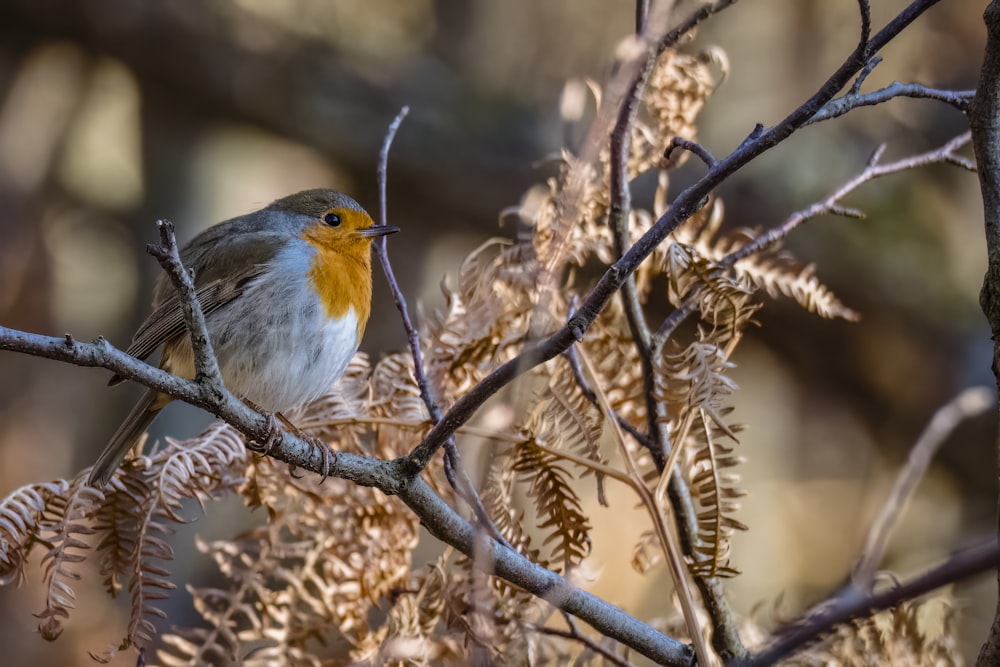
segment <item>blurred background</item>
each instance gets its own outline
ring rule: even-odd
[[[439,282],[479,242],[498,233],[498,213],[552,171],[540,165],[573,133],[559,117],[559,96],[567,79],[605,78],[616,46],[632,29],[634,6],[628,0],[368,0],[365,4],[316,0],[217,0],[201,3],[138,3],[127,0],[7,0],[0,4],[0,324],[88,341],[101,334],[123,348],[146,313],[157,264],[142,251],[155,237],[154,219],[171,218],[183,242],[214,222],[259,208],[280,195],[325,185],[348,191],[376,211],[375,162],[385,127],[404,103],[412,109],[393,147],[389,172],[389,220],[405,230],[390,241],[390,256],[412,303],[427,311],[441,304]],[[901,461],[935,409],[967,385],[990,384],[991,340],[976,300],[986,260],[976,176],[950,167],[932,167],[870,183],[846,202],[869,212],[868,220],[820,219],[797,232],[788,246],[863,317],[859,324],[823,320],[786,301],[768,301],[737,357],[736,417],[749,426],[741,449],[746,500],[740,518],[752,528],[736,540],[733,559],[745,574],[729,584],[734,607],[747,614],[760,602],[765,624],[780,595],[785,617],[820,598],[843,580]],[[759,0],[742,2],[708,22],[688,50],[724,49],[731,74],[709,102],[699,124],[701,143],[718,156],[734,149],[755,123],[774,124],[813,92],[857,42],[857,3],[846,0]],[[887,160],[936,147],[967,127],[962,114],[931,101],[899,100],[806,129],[732,178],[720,191],[731,226],[771,226],[827,194],[857,171],[880,142],[888,142]],[[105,389],[108,373],[0,353],[0,496],[24,484],[72,475],[91,462],[137,395],[135,388]],[[991,534],[997,522],[993,417],[968,422],[945,445],[894,539],[886,566],[904,575]],[[890,45],[866,89],[901,79],[954,90],[974,88],[985,39],[981,16],[987,0],[944,0]],[[120,639],[125,608],[102,597],[93,576],[80,589],[81,607],[58,642],[49,645],[33,633],[42,604],[37,571],[21,589],[0,588],[0,638],[7,664],[91,664],[86,654]],[[660,578],[644,583],[627,567],[640,524],[620,521],[634,500],[625,493],[612,495],[614,515],[596,507],[592,589],[646,619],[667,614]],[[966,653],[974,656],[996,604],[995,577],[985,576],[955,589]],[[403,331],[377,274],[374,315],[363,348],[372,354],[405,347]],[[193,531],[212,535],[214,518],[242,510],[224,504],[177,537],[177,579],[198,581],[201,562],[189,559]],[[154,435],[191,436],[207,422],[200,412],[174,405],[155,425]],[[182,589],[174,595],[164,628],[187,622],[191,602]],[[873,9],[877,28],[907,4],[901,0],[882,0]]]

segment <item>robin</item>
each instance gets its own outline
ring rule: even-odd
[[[370,248],[374,238],[399,231],[396,226],[375,226],[369,214],[350,196],[328,189],[312,189],[284,197],[257,211],[217,224],[195,237],[180,253],[184,265],[193,271],[195,287],[224,383],[229,390],[253,406],[279,414],[317,399],[342,375],[358,347],[370,314],[372,287]],[[155,286],[152,314],[139,327],[127,352],[143,361],[162,344],[160,368],[185,378],[195,377],[192,349],[176,291],[164,275]],[[104,486],[135,442],[172,398],[151,388],[138,402],[110,440],[91,471],[89,483]],[[116,385],[124,379],[115,375],[108,384]]]

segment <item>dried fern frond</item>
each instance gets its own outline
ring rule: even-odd
[[[731,576],[738,573],[728,565],[731,534],[736,530],[745,530],[746,526],[732,516],[739,507],[737,500],[745,493],[737,488],[738,477],[733,470],[742,462],[731,446],[724,444],[726,438],[737,444],[736,427],[727,424],[725,402],[738,388],[725,373],[733,364],[727,360],[725,352],[711,340],[711,333],[700,329],[701,340],[694,342],[685,349],[672,354],[665,354],[654,364],[656,397],[667,405],[671,420],[671,442],[682,451],[682,469],[689,481],[692,497],[697,505],[698,535],[694,550],[698,557],[689,564],[693,573],[708,576]]]
[[[76,605],[76,595],[73,585],[82,578],[76,566],[86,559],[86,552],[91,548],[90,537],[95,532],[87,520],[104,499],[104,494],[83,482],[82,476],[77,476],[63,493],[51,495],[43,511],[43,519],[38,525],[40,534],[39,541],[50,546],[42,559],[46,592],[45,609],[36,615],[42,621],[37,628],[43,638],[53,642],[61,634],[63,622]]]
[[[551,546],[550,566],[558,572],[566,572],[581,562],[590,553],[590,520],[583,511],[579,499],[570,482],[571,476],[560,458],[537,447],[530,441],[514,447],[511,453],[513,460],[512,469],[519,481],[528,485],[527,494],[534,504],[538,527],[545,535],[542,544]]]
[[[857,321],[860,315],[842,304],[832,291],[820,282],[812,265],[802,265],[789,255],[778,251],[779,246],[772,245],[762,252],[751,255],[736,262],[732,268],[735,278],[745,280],[756,289],[763,288],[772,299],[781,296],[791,298],[808,311],[826,318],[841,318],[851,321]],[[679,227],[675,232],[676,241],[692,248],[700,257],[711,262],[718,262],[751,241],[754,236],[745,229],[723,234],[720,230],[723,217],[723,208],[721,200],[715,199],[711,205]]]
[[[855,311],[845,306],[815,275],[815,267],[811,264],[802,266],[787,256],[779,255],[772,258],[760,257],[739,261],[735,266],[736,270],[750,279],[755,286],[763,288],[772,297],[783,295],[796,301],[800,306],[825,318],[841,318],[852,322],[860,320],[860,315]]]
[[[21,584],[25,578],[24,567],[28,554],[33,547],[40,544],[36,538],[45,519],[46,510],[59,498],[65,502],[70,486],[69,482],[61,479],[54,482],[27,485],[13,491],[0,502],[0,585]]]

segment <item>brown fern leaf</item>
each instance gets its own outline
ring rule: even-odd
[[[157,632],[151,618],[166,618],[165,613],[157,606],[175,586],[169,579],[170,573],[162,564],[173,559],[173,551],[166,539],[175,532],[168,522],[173,518],[158,502],[157,488],[148,480],[139,475],[130,475],[121,479],[123,489],[119,492],[127,494],[135,505],[136,511],[132,518],[136,525],[133,547],[125,564],[129,569],[129,590],[131,607],[126,639],[128,644],[138,645],[150,641]]]
[[[86,559],[85,553],[91,549],[89,538],[94,532],[88,521],[104,498],[102,492],[86,484],[81,474],[71,481],[65,495],[53,496],[45,508],[42,520],[39,524],[41,540],[51,546],[42,559],[46,589],[46,608],[35,616],[42,620],[37,629],[44,639],[54,641],[62,633],[62,624],[76,604],[76,596],[72,583],[80,581],[81,576],[74,566]]]
[[[670,417],[671,441],[684,452],[683,468],[691,486],[691,492],[698,509],[698,541],[694,546],[699,558],[691,563],[692,573],[708,576],[731,576],[737,572],[728,566],[730,539],[733,531],[747,528],[732,516],[738,508],[737,499],[745,494],[736,487],[739,478],[731,471],[743,461],[733,454],[733,449],[721,442],[727,437],[738,444],[736,433],[740,428],[728,425],[724,418],[728,410],[723,404],[737,388],[725,372],[734,365],[726,359],[725,352],[711,340],[712,332],[699,328],[699,339],[675,354],[664,354],[654,365],[656,398],[667,405]]]
[[[188,587],[197,611],[208,623],[208,628],[180,628],[174,633],[164,635],[163,641],[167,648],[158,651],[158,658],[169,667],[212,665],[243,665],[239,658],[240,644],[238,627],[258,628],[262,626],[261,609],[254,602],[253,590],[264,583],[261,571],[267,564],[266,559],[260,557],[260,547],[254,552],[248,539],[239,545],[224,541],[206,543],[196,536],[196,547],[200,552],[209,554],[232,585],[226,589]]]
[[[663,561],[663,551],[661,543],[654,530],[644,530],[633,548],[631,563],[634,570],[641,574],[646,574]]]
[[[736,279],[746,280],[755,288],[763,288],[772,299],[782,295],[794,300],[805,309],[826,318],[842,318],[853,322],[861,318],[858,313],[845,306],[815,275],[815,268],[812,264],[803,266],[786,253],[777,253],[775,246],[770,246],[761,253],[749,256],[735,263],[733,269]],[[751,241],[756,234],[744,229],[725,234],[720,232],[723,215],[722,200],[714,200],[711,205],[679,227],[674,234],[677,241],[689,247],[701,257],[712,262],[718,262]]]
[[[428,318],[424,331],[427,340],[425,366],[430,383],[441,395],[441,401],[447,406],[447,397],[463,393],[484,377],[496,363],[512,356],[523,339],[527,326],[527,319],[534,305],[526,288],[523,274],[517,270],[517,263],[524,260],[523,251],[500,239],[491,239],[476,249],[466,258],[460,270],[456,290],[442,284],[446,302],[446,309]]]
[[[546,535],[542,545],[551,545],[551,564],[557,571],[566,572],[581,562],[590,552],[590,520],[582,510],[579,499],[570,483],[570,474],[562,465],[562,461],[557,457],[536,447],[530,441],[514,447],[512,469],[520,482],[528,484],[527,495],[534,501],[539,527]]]
[[[542,559],[539,550],[531,548],[531,536],[525,532],[523,527],[524,511],[517,508],[514,496],[514,488],[517,476],[513,468],[515,460],[509,448],[498,453],[489,469],[482,493],[482,500],[487,511],[501,535],[520,553],[535,562],[547,567],[547,561]]]
[[[700,408],[700,428],[697,432],[702,443],[701,447],[695,451],[688,469],[691,493],[698,504],[698,540],[693,549],[700,557],[689,565],[693,573],[703,576],[734,576],[740,572],[728,565],[732,534],[737,530],[747,530],[746,526],[734,518],[733,514],[739,509],[738,499],[746,494],[736,487],[740,477],[730,470],[742,463],[742,458],[733,455],[733,448],[722,445],[719,441],[721,433],[731,434],[733,429],[723,423],[711,423],[707,408]]]
[[[24,567],[28,554],[33,546],[42,544],[36,539],[41,531],[41,525],[50,505],[57,503],[60,507],[65,505],[70,486],[64,479],[56,482],[27,485],[15,490],[0,501],[0,585],[21,584],[25,578]]]
[[[606,463],[600,451],[600,439],[603,433],[604,415],[594,403],[587,399],[577,383],[566,359],[560,358],[554,360],[553,368],[547,374],[547,385],[534,402],[532,425],[536,427],[535,437],[555,447],[572,450],[595,462]],[[592,472],[588,468],[584,474]]]
[[[665,264],[669,287],[668,296],[674,305],[680,306],[683,301],[696,295],[698,299],[698,309],[703,320],[724,334],[726,342],[737,339],[740,333],[752,320],[752,315],[760,307],[750,302],[753,292],[749,279],[732,276],[712,260],[701,255],[695,247],[676,242],[670,245],[666,253]]]
[[[825,318],[840,318],[854,322],[860,320],[860,315],[855,311],[847,307],[816,277],[814,265],[810,264],[803,267],[786,256],[778,256],[774,258],[754,258],[738,262],[735,267],[738,272],[746,276],[758,287],[762,287],[772,298],[781,295],[791,298],[804,308]]]

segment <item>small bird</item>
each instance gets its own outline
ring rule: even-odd
[[[311,189],[279,199],[260,210],[218,224],[197,235],[181,252],[182,263],[193,272],[195,286],[225,386],[253,406],[279,414],[317,399],[342,375],[358,347],[370,315],[372,288],[370,247],[374,238],[399,231],[397,227],[374,224],[368,213],[350,196],[328,189]],[[137,330],[127,353],[144,360],[162,344],[160,368],[189,379],[195,376],[193,353],[176,291],[166,276],[161,276],[154,290],[153,311]],[[109,441],[90,473],[89,484],[105,486],[130,448],[172,398],[151,388],[145,393]],[[117,384],[124,379],[115,375],[108,384]]]

